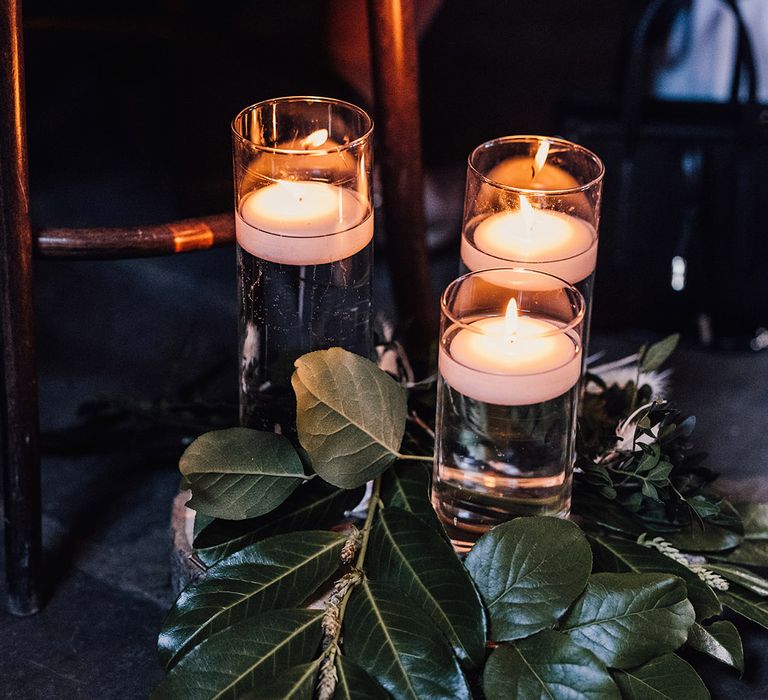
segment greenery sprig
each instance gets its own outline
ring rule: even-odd
[[[634,379],[620,384],[596,376],[583,404],[579,458],[573,505],[580,523],[546,517],[518,518],[485,533],[462,563],[428,501],[432,439],[430,422],[419,411],[431,389],[423,383],[407,389],[369,361],[336,348],[303,356],[296,363],[297,426],[302,455],[283,437],[236,427],[203,435],[188,448],[180,462],[200,524],[194,545],[204,576],[184,589],[163,623],[158,646],[167,675],[152,698],[322,698],[437,698],[642,697],[708,698],[708,691],[694,669],[675,653],[684,645],[743,671],[740,633],[730,621],[716,619],[725,607],[768,628],[768,581],[748,567],[768,564],[768,506],[732,506],[706,489],[713,477],[698,462],[690,442],[693,422],[656,398],[643,377],[659,368],[675,343],[670,340],[640,351]],[[365,483],[374,480],[363,523],[332,530],[360,500]]]

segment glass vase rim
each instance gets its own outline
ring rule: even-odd
[[[440,300],[441,313],[451,321],[451,326],[469,330],[475,333],[485,335],[487,334],[472,325],[480,318],[474,318],[472,322],[467,323],[456,316],[449,308],[448,296],[449,292],[458,287],[470,277],[479,276],[485,273],[497,273],[512,272],[548,278],[557,281],[561,285],[553,290],[543,290],[548,291],[566,290],[570,292],[578,306],[573,318],[563,325],[541,333],[536,333],[526,337],[538,338],[549,337],[567,333],[581,324],[584,320],[586,309],[586,303],[583,295],[576,287],[565,280],[552,274],[520,267],[501,267],[470,271],[460,276],[449,283],[441,295]],[[495,318],[502,317],[504,313],[486,317]],[[526,309],[518,309],[518,312],[528,313]],[[444,334],[441,332],[441,341]],[[581,337],[578,344],[581,345]]]
[[[598,185],[603,180],[605,173],[605,166],[601,158],[589,149],[562,137],[526,134],[504,136],[491,139],[480,144],[471,151],[468,157],[468,169],[477,175],[481,180],[494,187],[502,190],[536,196],[563,195],[580,193],[588,190]],[[488,177],[477,168],[472,161],[481,150],[502,144],[531,141],[546,141],[568,147],[583,154],[597,166],[598,170],[597,175],[584,184],[568,188],[538,189],[505,184]]]
[[[257,150],[278,155],[323,155],[348,151],[370,139],[374,129],[374,120],[364,109],[350,102],[336,98],[313,95],[291,95],[262,100],[247,106],[240,110],[231,121],[231,129],[233,136],[241,142]],[[347,143],[327,148],[291,149],[269,146],[256,143],[244,137],[236,127],[238,120],[245,114],[258,108],[273,104],[283,104],[292,102],[300,102],[333,104],[347,108],[363,117],[364,129],[362,134]]]

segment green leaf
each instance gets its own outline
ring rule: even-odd
[[[744,670],[744,661],[742,641],[737,629],[730,621],[720,620],[705,627],[696,622],[691,629],[687,642],[688,646],[738,670],[741,674]]]
[[[366,566],[368,574],[374,581],[390,585],[409,597],[423,610],[429,614],[433,622],[446,636],[460,660],[468,667],[479,666],[484,661],[486,635],[484,610],[478,594],[466,570],[450,545],[413,514],[398,508],[385,508],[380,512],[370,537]]]
[[[339,654],[336,658],[336,665],[338,680],[333,700],[388,700],[389,696],[373,678],[364,670],[352,662],[345,656]]]
[[[365,580],[352,594],[345,615],[343,633],[345,654],[374,677],[385,690],[399,700],[419,700],[426,697],[432,700],[458,700],[470,698],[470,690],[458,662],[449,645],[427,614],[396,589]]]
[[[723,605],[742,616],[768,629],[768,599],[736,586],[732,586],[728,591],[719,591],[718,595]]]
[[[202,513],[195,513],[194,521],[193,526],[193,535],[196,539],[200,533],[213,522],[217,520],[211,516],[208,516]]]
[[[250,694],[241,700],[313,700],[317,674],[320,663],[320,658],[308,663],[294,666],[281,673],[272,680]]]
[[[319,479],[314,479],[300,487],[282,504],[274,511],[259,518],[237,521],[215,519],[198,534],[194,542],[196,556],[208,567],[225,557],[271,535],[303,530],[329,528],[338,523],[346,512],[359,503],[364,493],[364,489],[345,490],[337,489]]]
[[[596,564],[601,571],[617,573],[627,571],[639,573],[653,572],[670,574],[682,578],[686,584],[689,598],[694,607],[698,619],[706,619],[721,613],[722,609],[719,599],[712,589],[690,570],[654,549],[623,539],[599,536],[590,536]]]
[[[761,503],[743,502],[734,504],[737,511],[741,517],[743,523],[745,535],[752,539],[768,540],[768,503]]]
[[[641,356],[642,357],[640,369],[643,372],[657,371],[674,351],[680,339],[680,334],[673,334],[654,344],[647,348]]]
[[[675,654],[666,654],[656,658],[642,666],[628,671],[614,671],[613,675],[625,700],[709,700],[710,695],[705,685],[694,669],[686,662]]]
[[[192,498],[187,504],[190,508],[210,516],[235,520],[254,517],[268,513],[285,500],[306,478],[299,456],[288,440],[280,435],[240,427],[206,433],[195,440],[185,451],[180,460],[179,468],[192,489]]]
[[[386,506],[394,506],[413,513],[442,537],[447,539],[446,533],[431,504],[430,498],[431,466],[424,463],[399,461],[382,476],[381,499]]]
[[[296,361],[292,382],[297,399],[297,426],[300,442],[309,454],[316,472],[326,481],[342,488],[354,488],[381,474],[398,456],[406,422],[406,390],[370,361],[339,348],[306,353]]]
[[[164,668],[172,667],[184,653],[207,637],[245,618],[273,609],[299,605],[332,575],[340,563],[339,558],[346,536],[342,534],[322,531],[309,531],[275,536],[233,554],[212,567],[203,578],[188,585],[182,592],[164,620],[158,642],[158,651]]]
[[[151,700],[234,700],[261,686],[264,682],[294,665],[309,661],[317,652],[321,637],[322,610],[279,610],[248,618],[229,628],[204,640],[179,661],[152,694]]]
[[[591,570],[592,560],[589,544],[580,529],[572,522],[556,518],[540,517],[521,517],[497,526],[481,537],[467,556],[465,563],[478,589],[490,616],[491,637],[495,642],[522,638],[554,625],[572,602],[583,590]]]
[[[768,597],[768,580],[754,573],[750,570],[727,564],[718,564],[707,561],[706,568],[743,587],[762,597]]]
[[[715,518],[704,520],[702,525],[695,522],[685,529],[675,533],[670,533],[666,538],[676,547],[684,551],[718,552],[738,546],[744,540],[744,529],[738,512],[728,502],[722,501],[719,514]]]
[[[487,700],[533,699],[594,700],[619,700],[620,696],[618,689],[602,662],[590,651],[575,644],[566,635],[550,630],[545,630],[527,639],[502,645],[495,649],[486,663],[483,678],[483,688]]]
[[[686,586],[680,578],[666,575],[625,573],[621,574],[600,573],[591,576],[584,593],[574,604],[561,623],[561,629],[572,637],[574,642],[591,650],[608,666],[623,669],[645,663],[656,656],[679,648],[687,640],[688,632],[694,621],[694,610],[686,596]]]
[[[718,557],[719,560],[734,564],[738,564],[747,566],[762,567],[760,568],[768,567],[768,541],[745,538],[742,544],[738,546],[732,551]]]
[[[734,550],[725,555],[724,559],[730,563],[762,567],[768,567],[768,504],[762,503],[738,503],[735,507],[742,519],[744,530],[744,542]]]

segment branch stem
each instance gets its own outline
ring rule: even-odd
[[[410,460],[417,461],[430,462],[430,463],[434,461],[434,455],[408,455],[398,454],[398,459],[403,460]]]

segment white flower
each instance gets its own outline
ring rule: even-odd
[[[638,408],[626,419],[617,425],[616,436],[618,441],[615,448],[616,451],[631,452],[640,451],[643,444],[650,444],[656,441],[660,425],[660,423],[652,427],[649,434],[645,432],[635,438],[638,423],[657,402],[651,401]]]
[[[589,372],[598,376],[609,386],[615,384],[622,387],[638,379],[637,364],[638,354],[634,354],[616,361],[595,366],[589,366]],[[649,372],[641,372],[639,376],[639,385],[650,385],[652,392],[652,398],[662,398],[667,394],[669,387],[669,379],[672,373],[671,368],[660,372],[653,371]],[[599,359],[599,355],[588,358],[588,364]],[[594,392],[595,388],[593,384],[591,388]],[[586,390],[590,390],[589,385]]]

